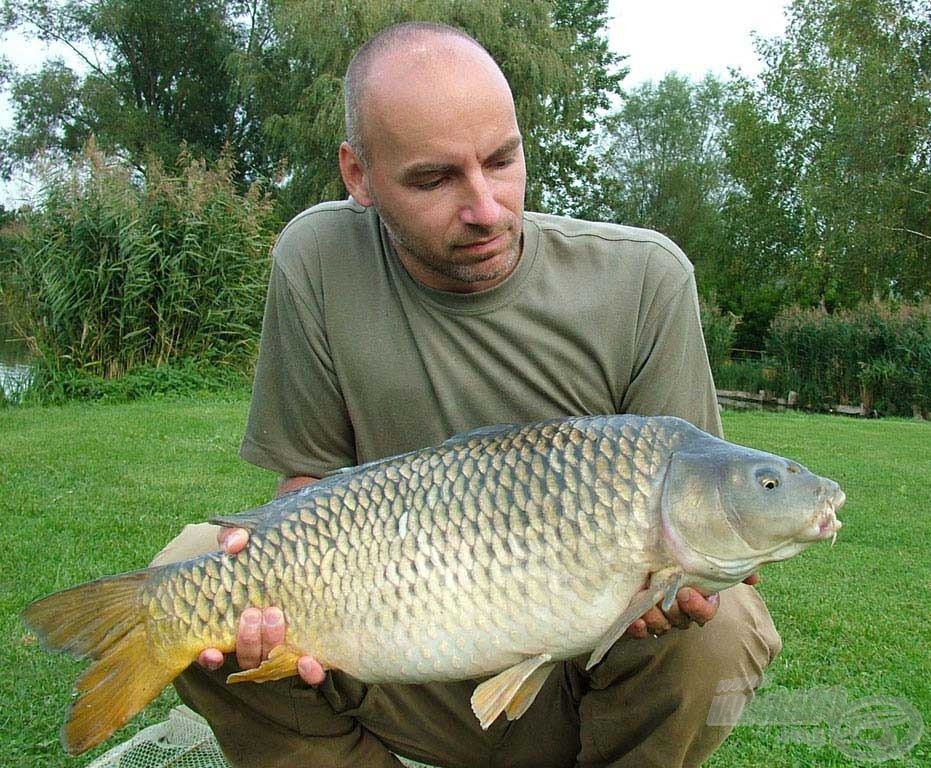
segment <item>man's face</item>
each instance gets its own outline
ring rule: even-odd
[[[368,151],[368,165],[359,167],[357,189],[349,188],[359,203],[375,206],[406,269],[417,281],[440,290],[471,292],[490,287],[510,274],[520,257],[525,175],[523,152],[509,87],[493,64],[474,47],[464,44],[451,56],[426,61],[409,52],[393,58],[372,77],[366,90],[363,133]]]

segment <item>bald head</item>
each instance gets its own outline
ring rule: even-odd
[[[523,203],[526,175],[522,145],[511,90],[501,70],[485,50],[464,33],[448,27],[416,23],[389,28],[360,49],[347,71],[346,88],[348,138],[339,148],[340,171],[348,192],[361,206],[374,207],[401,264],[415,280],[438,291],[473,292],[493,286],[510,275],[521,255]]]
[[[510,92],[503,74],[488,52],[473,38],[461,30],[447,25],[424,22],[405,22],[384,29],[362,46],[350,61],[344,80],[346,139],[362,163],[367,163],[371,149],[367,128],[369,122],[368,103],[373,92],[389,98],[399,77],[428,76],[439,67],[469,66],[471,70],[476,62],[494,78],[498,78],[510,97]]]

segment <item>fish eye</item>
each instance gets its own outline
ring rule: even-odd
[[[769,475],[764,477],[760,478],[760,483],[763,488],[767,490],[772,490],[778,487],[779,483],[778,479]]]

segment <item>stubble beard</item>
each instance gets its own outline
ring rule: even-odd
[[[510,219],[505,230],[510,236],[510,242],[506,245],[505,258],[483,259],[477,262],[461,262],[437,252],[409,233],[382,210],[375,199],[373,203],[386,229],[389,239],[396,251],[403,251],[412,259],[432,272],[446,278],[465,284],[472,284],[500,280],[511,273],[519,260],[522,246],[520,230],[514,232],[514,223]],[[481,240],[500,235],[502,231],[475,227],[472,231],[473,240]]]

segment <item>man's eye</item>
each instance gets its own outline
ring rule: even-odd
[[[433,180],[423,182],[419,182],[414,185],[417,189],[427,191],[435,189],[441,186],[444,181],[445,177],[441,177]]]

